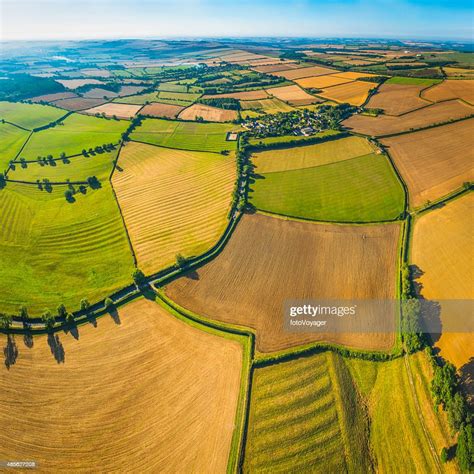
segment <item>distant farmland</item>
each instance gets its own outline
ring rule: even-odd
[[[382,143],[386,146],[409,189],[410,204],[414,207],[419,207],[427,202],[435,200],[460,187],[465,181],[474,180],[474,156],[472,135],[474,124],[474,118],[464,121],[426,130],[383,139]]]
[[[34,459],[42,471],[59,472],[66,466],[68,471],[115,471],[225,472],[229,456],[238,398],[242,363],[242,348],[239,343],[195,328],[177,319],[156,303],[142,299],[121,308],[113,318],[107,315],[97,322],[97,329],[90,325],[81,326],[74,333],[35,337],[33,348],[27,348],[16,338],[20,355],[15,367],[9,372],[2,363],[0,381],[0,458],[5,459]],[[14,408],[21,401],[21,414]],[[54,360],[52,350],[60,364]]]
[[[361,226],[351,226],[312,224],[285,220],[256,214],[244,216],[226,247],[218,257],[198,270],[194,278],[183,277],[167,286],[166,294],[181,305],[195,312],[218,320],[254,328],[257,333],[257,349],[263,352],[275,351],[318,340],[324,340],[359,348],[389,350],[394,343],[393,334],[355,334],[291,333],[283,329],[283,304],[286,299],[310,298],[342,299],[391,298],[395,296],[396,266],[398,252],[399,224]]]
[[[176,150],[137,143],[129,143],[122,149],[112,182],[118,198],[138,261],[139,267],[147,273],[152,273],[175,263],[175,258],[178,253],[188,257],[202,253],[216,243],[226,227],[232,192],[236,175],[234,157],[211,153]]]
[[[60,109],[46,105],[32,104],[9,102],[0,102],[0,118],[15,125],[31,130],[31,129],[46,125],[64,116],[65,112]]]

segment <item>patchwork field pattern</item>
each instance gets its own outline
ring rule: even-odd
[[[269,114],[274,114],[280,112],[289,112],[295,109],[289,105],[281,100],[274,97],[269,99],[257,100],[251,100],[241,101],[242,115],[245,115],[245,111],[253,110],[264,113]]]
[[[474,212],[474,194],[471,193],[446,204],[443,208],[431,211],[416,219],[414,229],[411,256],[411,263],[419,268],[422,274],[417,281],[421,284],[421,295],[426,299],[441,302],[441,322],[448,320],[450,315],[447,309],[443,309],[442,300],[457,299],[474,299],[474,291],[472,283],[474,277],[474,272],[472,264],[474,257],[474,250],[473,241],[474,225],[472,217]],[[472,343],[472,333],[442,333],[435,345],[440,348],[442,356],[453,363],[459,368],[468,363],[474,356],[474,349]]]
[[[383,139],[382,142],[389,152],[408,187],[410,205],[415,208],[421,206],[427,202],[435,200],[462,186],[464,182],[474,180],[474,139],[473,135],[474,119],[471,119],[426,130]]]
[[[139,265],[142,270],[149,274],[173,264],[178,253],[188,257],[202,253],[216,243],[226,227],[234,181],[236,177],[234,157],[212,153],[194,152],[170,149],[137,143],[129,143],[122,149],[116,170],[112,180]]]
[[[190,472],[225,472],[229,455],[238,397],[242,362],[242,349],[239,343],[197,329],[177,319],[156,303],[142,299],[120,308],[114,320],[109,316],[99,319],[96,329],[90,325],[81,326],[76,340],[71,333],[35,337],[34,347],[26,348],[17,337],[20,355],[14,369],[9,371],[1,364],[0,416],[3,428],[0,434],[0,454],[2,458],[34,459],[45,471],[57,472],[67,465],[70,471],[86,469],[111,472],[123,470]],[[22,417],[13,408],[18,402],[19,392],[23,400]],[[59,359],[63,353],[63,363],[57,363],[51,353],[53,348]],[[79,420],[72,430],[70,420]]]
[[[317,94],[322,97],[342,103],[348,103],[352,105],[359,106],[363,104],[366,101],[369,91],[377,86],[377,84],[361,81],[355,81],[334,86],[326,89],[321,93]]]
[[[143,107],[140,112],[141,115],[157,117],[158,118],[176,118],[178,115],[185,107],[170,104],[152,103]]]
[[[225,150],[235,150],[236,146],[236,141],[226,141],[228,132],[240,129],[238,125],[226,124],[214,124],[183,122],[155,119],[146,119],[142,123],[131,135],[132,139],[138,141],[171,148],[199,151],[208,151],[219,152]]]
[[[255,90],[240,92],[221,94],[212,94],[203,96],[204,99],[209,98],[234,98],[238,100],[246,101],[255,100],[259,100],[268,98],[268,94],[264,89]]]
[[[96,301],[129,284],[133,265],[132,257],[118,208],[108,183],[103,183],[100,190],[88,190],[85,195],[77,194],[75,203],[68,203],[64,196],[65,186],[53,186],[52,192],[40,191],[36,186],[10,183],[0,193],[0,219],[3,232],[0,250],[0,310],[16,313],[20,304],[26,304],[30,312],[37,315],[49,307],[53,311],[61,301],[71,310],[78,309],[80,300],[85,296],[92,301]]]
[[[274,75],[290,80],[300,79],[300,78],[330,74],[337,72],[336,70],[320,66],[311,66],[307,67],[294,68],[287,70],[273,72],[273,76]]]
[[[108,103],[88,109],[83,112],[90,115],[100,114],[104,114],[109,117],[116,117],[120,118],[127,119],[134,117],[141,108],[141,105],[124,104],[118,103]]]
[[[260,352],[272,352],[311,342],[324,340],[353,347],[378,350],[389,350],[394,344],[394,334],[339,333],[335,334],[313,333],[295,333],[284,330],[282,310],[285,300],[302,298],[341,299],[391,298],[395,296],[396,272],[400,225],[394,224],[359,226],[327,225],[297,222],[255,214],[243,217],[227,245],[219,256],[198,270],[194,278],[183,277],[166,286],[166,294],[178,303],[194,312],[217,320],[253,328],[257,331],[256,346]]]

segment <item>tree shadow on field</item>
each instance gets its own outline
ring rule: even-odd
[[[4,362],[7,369],[9,370],[11,366],[15,364],[18,357],[19,352],[13,335],[7,334],[7,341],[6,345],[3,350],[5,359]]]
[[[58,364],[65,362],[65,353],[64,348],[57,334],[49,333],[47,338],[48,342],[51,352]]]
[[[25,333],[23,337],[23,341],[25,346],[30,349],[33,348],[34,344],[34,339],[32,335],[28,333]]]
[[[95,328],[97,327],[97,320],[95,314],[92,312],[86,314],[87,321]]]
[[[192,280],[196,280],[196,281],[200,279],[199,276],[198,272],[194,269],[192,269],[190,270],[184,274],[184,277]]]
[[[118,312],[117,308],[113,307],[111,308],[109,308],[108,311],[109,313],[116,325],[120,325],[121,323],[120,317]]]
[[[144,285],[142,285],[140,286],[140,290],[144,298],[151,301],[156,301],[156,295],[155,290],[154,292],[152,288],[148,283]]]
[[[75,324],[69,324],[64,330],[64,331],[67,335],[68,333],[70,334],[77,340],[79,339],[79,335],[78,326]]]

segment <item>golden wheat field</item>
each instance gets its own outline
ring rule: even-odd
[[[466,181],[474,180],[474,138],[473,133],[474,119],[471,119],[421,131],[401,135],[383,139],[382,144],[387,147],[389,152],[408,187],[409,193],[409,202],[412,207],[420,207],[428,201],[433,201],[457,189]]]
[[[427,299],[437,301],[445,299],[474,299],[474,272],[472,263],[474,259],[474,225],[472,217],[474,213],[474,194],[470,193],[447,204],[443,207],[427,213],[416,219],[414,229],[411,253],[411,263],[419,268],[422,274],[416,281],[421,284],[421,295]],[[474,348],[472,342],[472,333],[443,333],[435,345],[441,349],[441,355],[452,362],[459,368],[468,363],[474,356]],[[441,303],[441,321],[451,315],[444,311]]]
[[[178,150],[137,143],[128,143],[121,151],[117,167],[112,180],[138,262],[138,266],[146,273],[152,273],[173,264],[177,253],[187,257],[203,253],[215,244],[223,232],[227,224],[227,217],[236,173],[233,155],[225,156],[215,153]]]
[[[318,94],[322,97],[342,103],[346,102],[352,105],[359,106],[363,104],[366,100],[370,90],[376,87],[376,84],[370,82],[358,81],[354,81],[348,83],[337,85],[326,89],[321,93]]]
[[[138,111],[142,108],[142,105],[137,105],[117,103],[107,103],[102,105],[101,105],[88,109],[82,112],[91,115],[100,114],[104,114],[109,117],[115,116],[119,118],[128,119],[134,117]]]
[[[311,103],[320,102],[320,100],[309,94],[302,89],[297,85],[289,85],[291,86],[274,87],[276,88],[267,89],[268,94],[292,105],[306,105]]]
[[[226,247],[218,257],[200,269],[191,277],[183,277],[169,284],[166,289],[167,295],[183,307],[210,318],[253,328],[257,333],[257,350],[264,352],[271,352],[311,342],[325,340],[357,348],[387,350],[394,344],[394,334],[341,333],[335,334],[290,332],[283,327],[283,307],[285,300],[303,298],[349,299],[390,298],[395,296],[398,240],[400,226],[396,224],[361,226],[349,226],[306,223],[254,214],[244,216]]]
[[[239,391],[242,362],[242,348],[239,343],[199,330],[177,319],[156,303],[142,298],[121,308],[113,316],[105,315],[97,321],[97,327],[87,323],[71,333],[35,337],[32,348],[25,347],[21,336],[13,336],[18,349],[18,359],[10,371],[2,364],[0,371],[0,459],[35,460],[41,472],[225,472],[229,455]],[[2,334],[2,346],[7,338]]]
[[[295,82],[304,88],[312,88],[321,89],[350,82],[352,82],[352,79],[341,78],[334,75],[326,75],[322,76],[307,77],[295,80]]]

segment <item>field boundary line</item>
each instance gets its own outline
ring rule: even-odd
[[[431,437],[428,430],[427,430],[419,401],[414,384],[413,377],[409,360],[408,354],[404,354],[404,360],[410,387],[414,403],[415,403],[417,415],[431,453],[436,466],[439,473],[442,473],[442,467]]]
[[[405,220],[399,217],[389,220],[373,221],[333,221],[321,220],[306,218],[273,212],[264,209],[256,208],[258,213],[272,217],[301,222],[317,224],[323,224],[346,225],[357,225],[361,226],[368,225],[380,225],[396,223],[403,222],[401,221]]]
[[[143,144],[167,149],[185,151],[195,152],[208,153],[212,153],[224,156],[221,152],[211,151],[202,150],[188,149],[171,147],[145,142],[131,138],[130,138],[129,142],[134,142]],[[229,152],[236,152],[236,149],[232,150],[229,150]]]
[[[120,214],[123,226],[125,232],[133,260],[135,268],[137,268],[138,263],[137,259],[132,243],[131,239],[119,201],[115,190],[113,184],[112,178],[119,160],[120,155],[123,146],[123,142],[121,142],[116,157],[113,161],[113,166],[108,178],[109,183],[113,193],[114,199]]]
[[[15,156],[14,159],[9,161],[8,166],[4,173],[4,176],[6,179],[11,168],[11,162],[17,160],[17,159],[22,152],[25,147],[29,141],[34,132],[32,131],[31,130],[28,136],[18,152]],[[25,131],[29,131],[27,130],[25,129]]]
[[[428,205],[422,206],[418,208],[412,210],[412,215],[418,216],[423,214],[437,209],[450,201],[469,193],[474,190],[474,185],[470,183],[468,187],[461,186],[456,189],[432,202]]]
[[[3,122],[10,125],[23,130],[26,131],[31,132],[34,130],[26,128],[15,123],[8,121],[5,119],[3,119]]]

